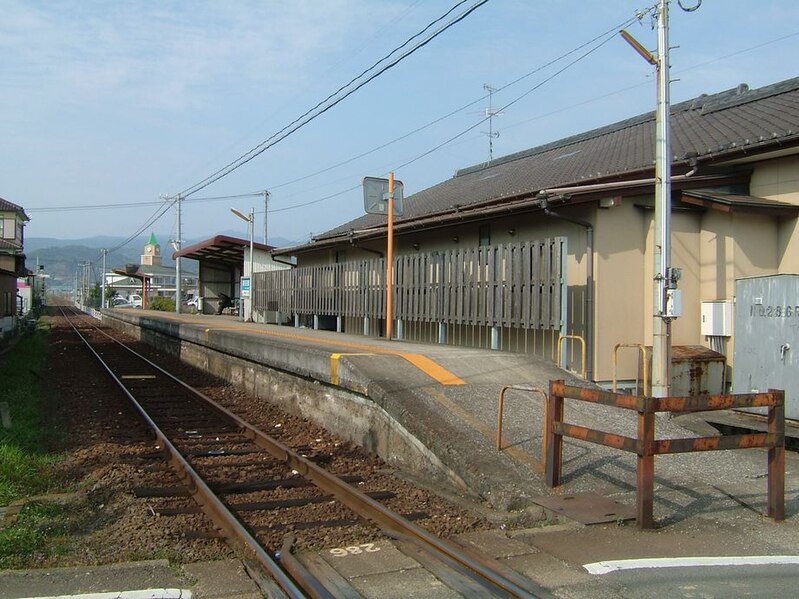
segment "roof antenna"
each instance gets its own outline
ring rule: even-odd
[[[488,136],[489,142],[489,164],[493,159],[493,142],[494,138],[498,138],[500,136],[499,132],[494,132],[493,127],[493,117],[502,115],[504,113],[494,110],[492,101],[493,97],[493,93],[498,90],[487,83],[483,85],[484,90],[488,91],[489,99],[489,106],[485,110],[484,114],[489,123],[489,131],[487,132],[483,131],[482,133]]]

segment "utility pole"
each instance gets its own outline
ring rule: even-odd
[[[264,208],[263,243],[265,245],[267,245],[268,235],[268,205],[270,194],[268,190],[263,190],[264,202]]]
[[[176,235],[177,238],[174,242],[174,247],[176,252],[180,252],[182,241],[182,216],[181,209],[182,197],[179,193],[176,199],[176,212],[177,216]],[[176,282],[175,311],[178,315],[181,309],[182,297],[181,263],[179,255],[176,259]]]
[[[105,247],[101,251],[103,256],[102,271],[101,301],[101,309],[106,307],[106,261],[108,251]]]
[[[670,131],[670,79],[668,17],[668,0],[659,0],[657,9],[658,25],[658,48],[656,57],[624,30],[619,33],[640,55],[657,69],[656,154],[655,177],[656,181],[653,256],[653,315],[651,392],[654,397],[668,397],[670,390],[671,341],[671,321],[681,315],[681,297],[677,285],[681,270],[671,267],[671,154]],[[701,4],[701,0],[694,9],[687,9],[680,4],[683,10],[695,10]]]
[[[671,335],[671,319],[667,314],[666,293],[671,271],[671,154],[670,131],[670,75],[668,21],[668,0],[660,0],[658,10],[658,29],[657,84],[658,98],[656,116],[656,176],[654,250],[653,342],[651,394],[656,397],[668,397],[670,388]]]
[[[91,261],[86,261],[84,267],[85,269],[84,282],[85,280],[84,305],[88,305],[88,300],[90,296],[90,277]]]

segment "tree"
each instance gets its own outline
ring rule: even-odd
[[[88,306],[95,308],[99,308],[100,306],[102,292],[100,282],[95,282],[93,286],[90,288],[88,298]]]

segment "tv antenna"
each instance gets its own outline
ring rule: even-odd
[[[483,131],[482,133],[488,136],[489,142],[489,162],[493,161],[493,140],[501,135],[493,130],[493,118],[496,116],[501,116],[503,113],[493,109],[493,93],[497,91],[497,89],[488,84],[484,84],[483,87],[488,93],[489,97],[489,106],[484,110],[484,114],[487,118],[489,123],[489,131]]]

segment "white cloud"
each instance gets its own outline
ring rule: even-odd
[[[177,108],[204,103],[220,85],[246,93],[253,88],[281,96],[314,76],[321,57],[331,56],[356,31],[370,9],[364,1],[221,2],[131,3],[80,0],[75,2],[44,3],[4,2],[4,17],[0,25],[0,51],[3,55],[4,89],[25,95],[34,92],[54,94],[74,103],[126,100],[136,104],[146,102],[150,107]]]

